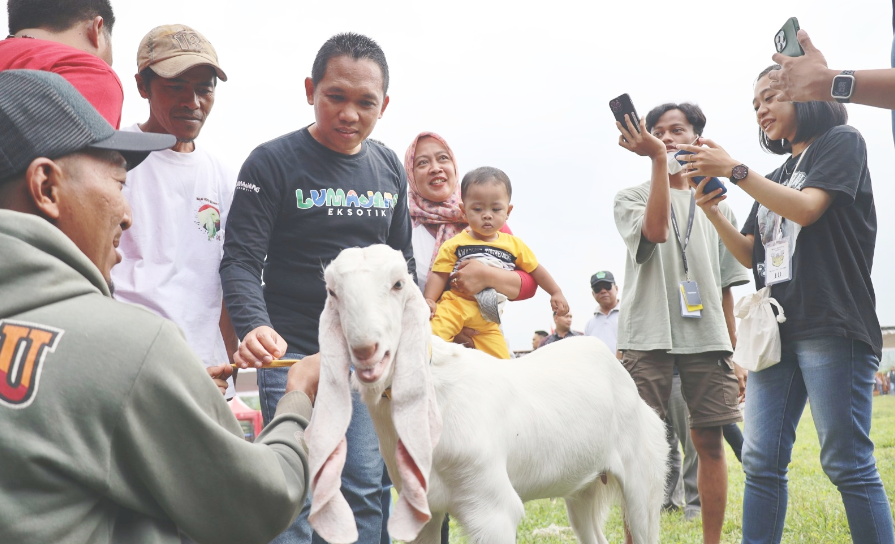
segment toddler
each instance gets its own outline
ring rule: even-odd
[[[508,177],[501,169],[482,167],[467,173],[461,183],[461,207],[469,225],[469,231],[465,230],[442,244],[427,280],[424,295],[432,313],[432,333],[450,342],[465,326],[479,332],[474,338],[476,348],[499,358],[510,359],[509,350],[499,327],[499,314],[488,301],[496,300],[497,293],[491,288],[477,294],[478,301],[453,290],[444,291],[450,277],[460,262],[470,259],[481,260],[487,264],[513,270],[517,267],[529,273],[539,286],[551,295],[551,306],[560,316],[568,313],[568,304],[557,284],[544,267],[539,265],[535,256],[525,243],[517,237],[499,231],[506,222],[513,207],[510,203],[512,188]]]

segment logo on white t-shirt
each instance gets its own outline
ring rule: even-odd
[[[220,240],[221,222],[221,215],[216,203],[212,202],[207,199],[197,199],[209,202],[200,206],[197,213],[197,219],[196,223],[206,234],[209,240]]]

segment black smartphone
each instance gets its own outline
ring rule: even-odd
[[[797,38],[797,33],[800,28],[796,17],[790,17],[774,37],[775,48],[777,52],[790,57],[797,57],[805,54]]]
[[[611,100],[609,103],[610,108],[616,120],[626,127],[625,116],[627,113],[636,130],[640,133],[640,120],[633,105],[632,101],[629,95],[625,93]]]
[[[727,188],[717,177],[711,177],[704,188],[704,193],[708,194],[720,188],[722,191],[716,198],[727,193]],[[682,155],[694,154],[693,152],[681,150],[674,154],[681,165],[685,167],[688,163],[678,158]],[[699,183],[705,178],[700,176],[696,176],[691,179],[696,183]]]

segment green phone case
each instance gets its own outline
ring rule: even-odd
[[[797,33],[800,27],[796,17],[790,17],[776,35],[774,39],[776,51],[790,57],[797,57],[805,54],[799,43],[797,37]]]

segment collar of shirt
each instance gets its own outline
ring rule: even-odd
[[[620,310],[620,302],[621,301],[617,302],[616,306],[612,308],[608,314],[604,314],[601,310],[599,306],[598,304],[598,306],[594,313],[595,316],[602,316],[600,315],[607,317],[613,313],[614,312],[619,312]]]

